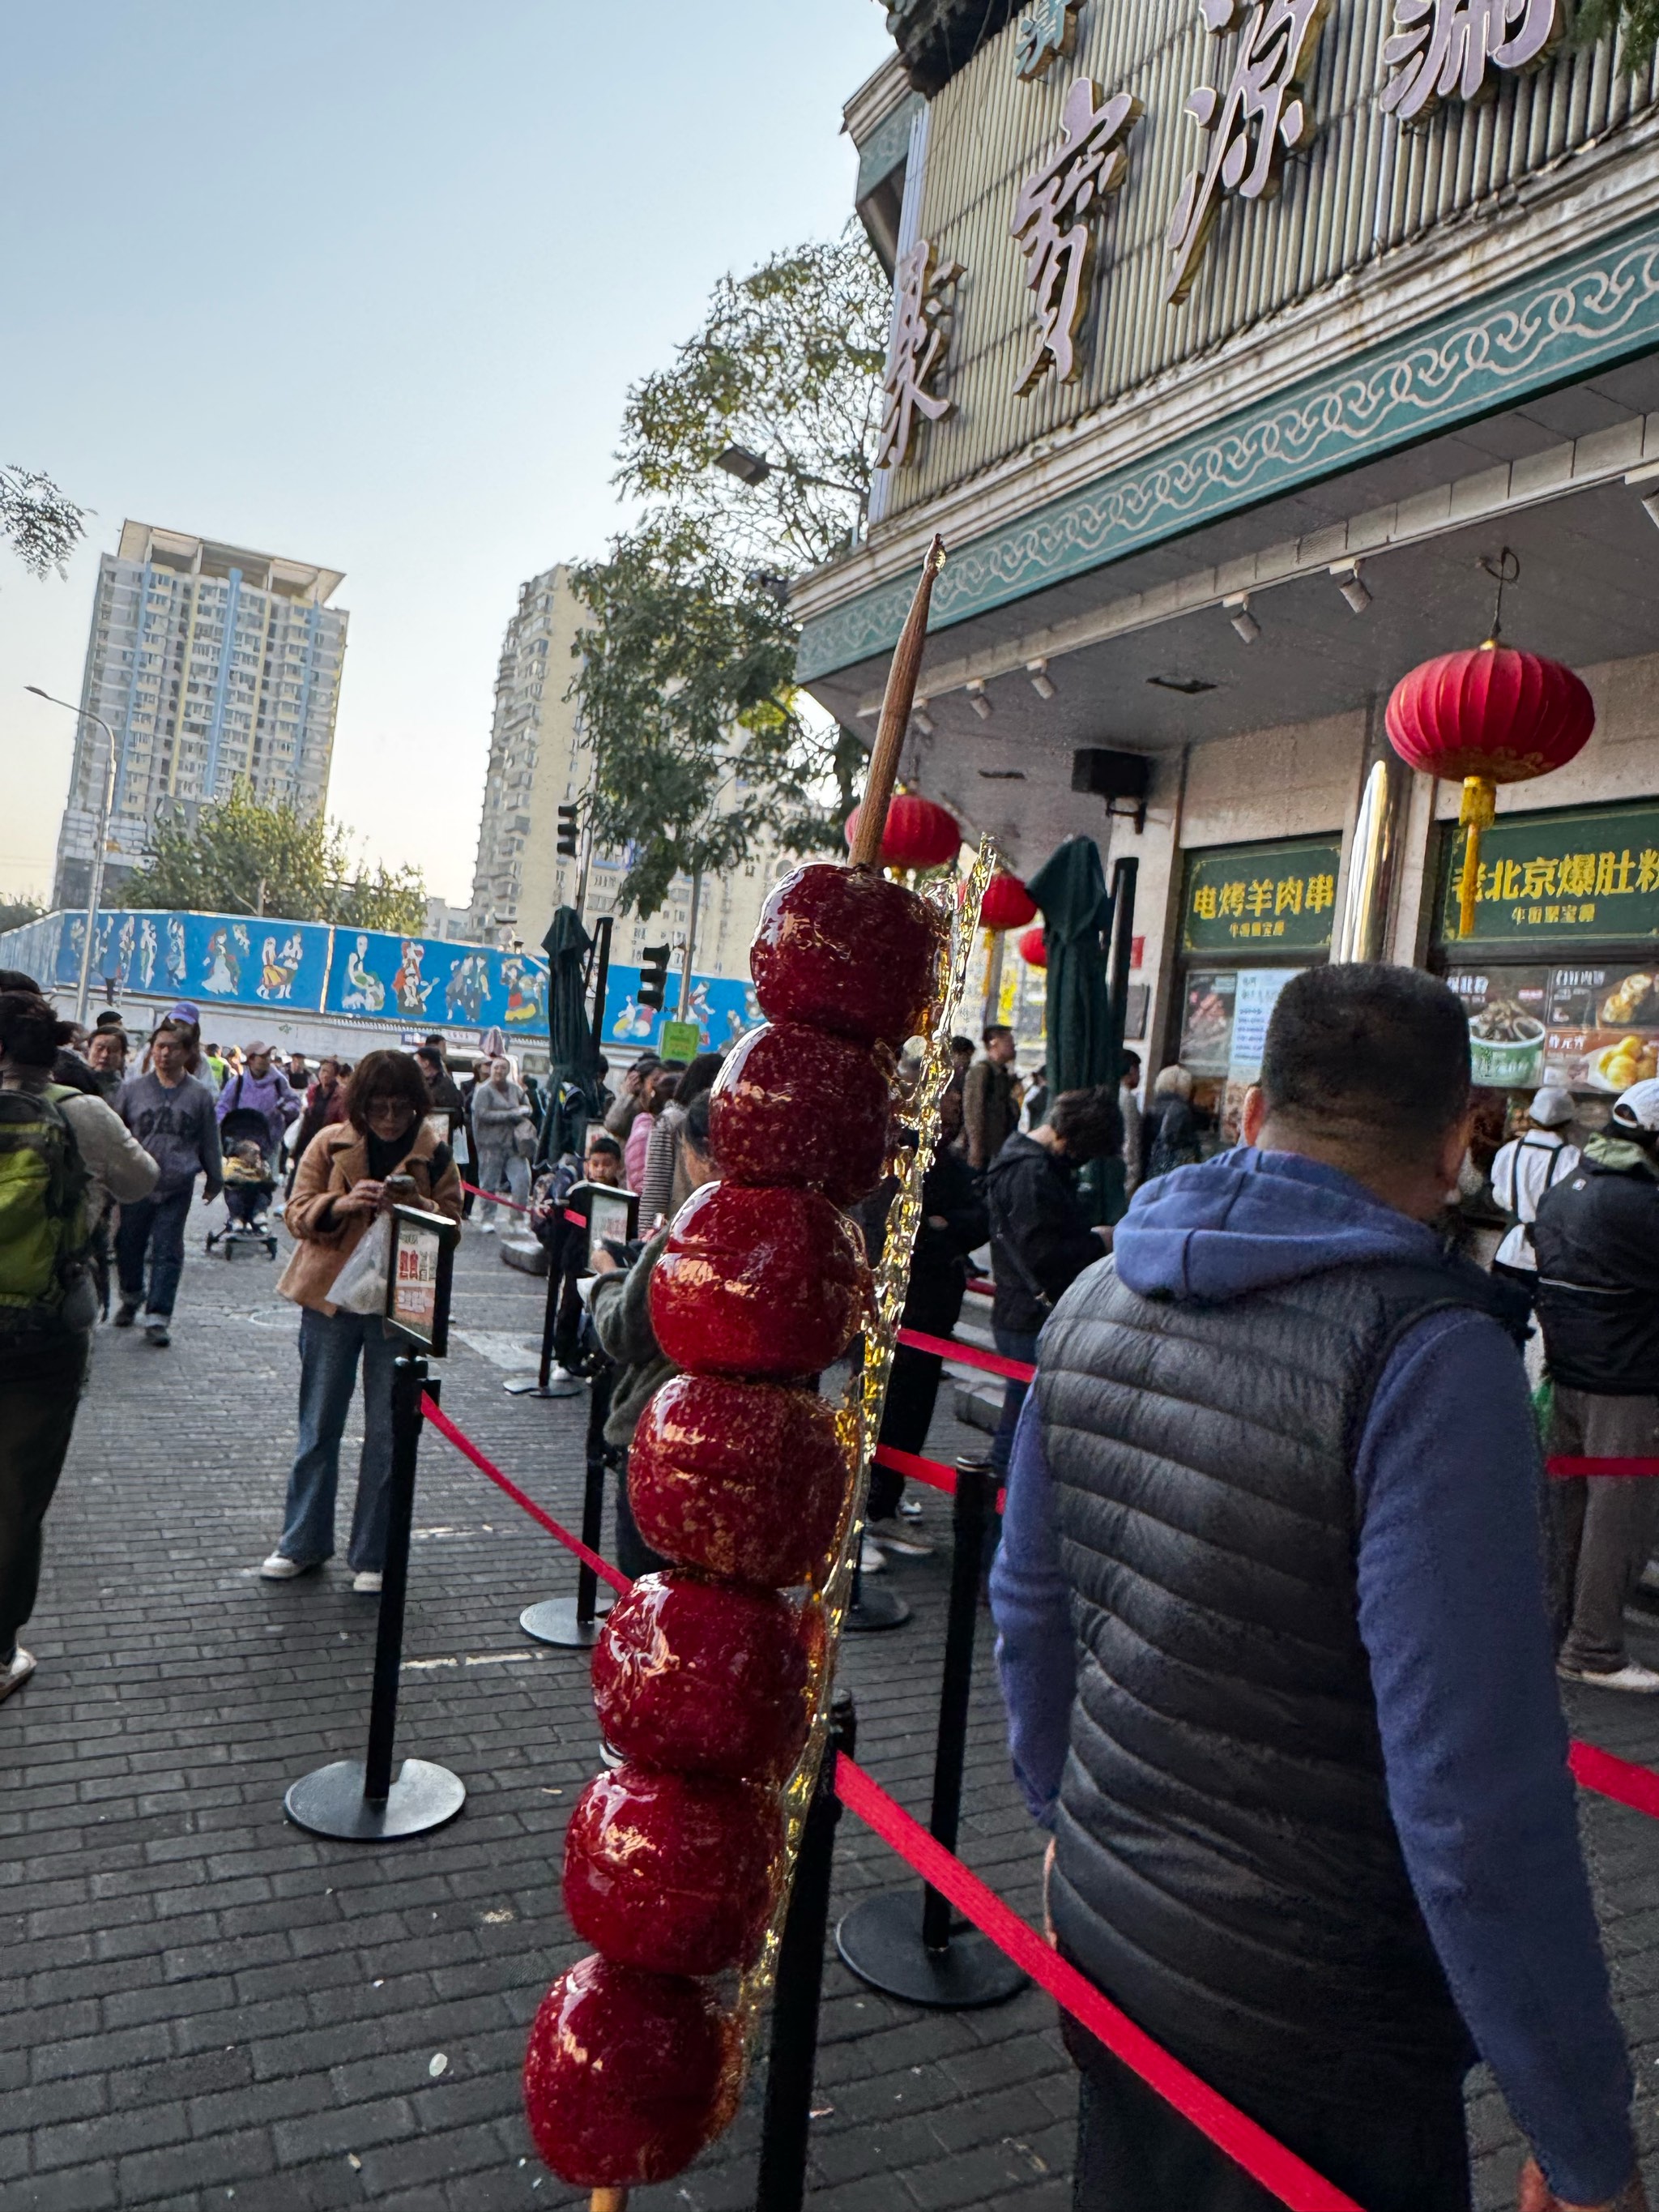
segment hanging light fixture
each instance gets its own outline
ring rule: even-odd
[[[1346,562],[1333,564],[1329,572],[1351,611],[1357,616],[1364,613],[1371,604],[1373,595],[1360,576],[1361,562],[1357,559]]]
[[[1250,594],[1245,592],[1228,596],[1224,600],[1224,608],[1228,611],[1231,625],[1241,640],[1247,646],[1253,644],[1261,636],[1261,626],[1250,610]]]

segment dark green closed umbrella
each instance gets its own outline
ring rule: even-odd
[[[574,908],[558,907],[542,944],[550,966],[548,998],[550,1056],[549,1110],[544,1127],[540,1150],[543,1158],[556,1158],[564,1150],[580,1151],[588,1119],[597,1114],[599,1100],[598,1045],[586,1009],[587,960],[593,944]]]
[[[1048,960],[1046,1003],[1047,1063],[1050,1096],[1112,1081],[1116,1072],[1109,1066],[1112,1050],[1107,981],[1106,942],[1113,915],[1098,848],[1093,839],[1080,836],[1064,842],[1025,885],[1043,915]]]
[[[1107,981],[1107,944],[1113,915],[1098,847],[1091,837],[1078,836],[1063,842],[1025,885],[1043,915],[1047,952],[1046,1060],[1050,1101],[1063,1092],[1114,1082],[1117,1073]],[[1115,1222],[1126,1209],[1125,1172],[1121,1157],[1096,1163],[1084,1172],[1083,1187],[1097,1218]]]

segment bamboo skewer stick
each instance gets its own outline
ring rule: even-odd
[[[921,574],[891,663],[876,739],[872,747],[851,861],[854,866],[877,867],[903,741],[910,718],[926,638],[933,582],[945,559],[942,536],[935,534],[923,563]]]

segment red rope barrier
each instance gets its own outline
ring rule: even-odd
[[[1552,1479],[1566,1480],[1585,1477],[1619,1477],[1633,1478],[1659,1476],[1659,1457],[1628,1456],[1589,1456],[1554,1455],[1547,1460],[1547,1472]]]
[[[842,1802],[1098,2040],[1292,2212],[1361,2212],[1361,2208],[1222,2097],[1147,2036],[889,1796],[857,1762],[842,1756],[836,1762],[837,1792]]]
[[[957,1486],[956,1470],[945,1463],[888,1446],[878,1445],[873,1455],[875,1462],[901,1474],[954,1496]],[[1006,1499],[1006,1489],[999,1489],[995,1510],[1002,1511]]]
[[[525,1511],[617,1591],[625,1593],[631,1586],[631,1580],[550,1516],[487,1458],[427,1395],[422,1395],[422,1415],[470,1462]]]
[[[476,1197],[526,1214],[532,1210],[529,1206],[494,1192],[485,1191],[462,1180],[460,1187]]]
[[[900,1345],[1026,1382],[1033,1380],[1036,1370],[1033,1365],[969,1345],[902,1328],[896,1334]]]
[[[1627,1761],[1585,1741],[1575,1740],[1570,1747],[1569,1766],[1579,1785],[1622,1803],[1650,1817],[1659,1818],[1659,1776],[1651,1769]]]

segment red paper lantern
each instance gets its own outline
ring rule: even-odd
[[[1565,764],[1583,749],[1595,726],[1595,707],[1588,689],[1574,672],[1562,664],[1490,641],[1479,648],[1439,656],[1411,671],[1395,687],[1385,712],[1388,734],[1396,753],[1413,769],[1464,783],[1459,823],[1468,831],[1460,883],[1460,937],[1474,931],[1481,831],[1494,822],[1496,785],[1533,780]]]
[[[1025,932],[1018,940],[1018,948],[1022,957],[1029,965],[1045,969],[1048,962],[1044,929],[1040,926]]]
[[[1000,872],[992,877],[986,888],[981,911],[981,927],[989,931],[997,932],[1022,927],[1036,920],[1038,910],[1022,881],[1009,872]]]
[[[913,793],[899,793],[890,803],[879,857],[883,866],[910,870],[939,866],[955,860],[962,842],[961,826],[947,808]],[[854,809],[844,827],[849,851],[856,838],[861,807]]]

